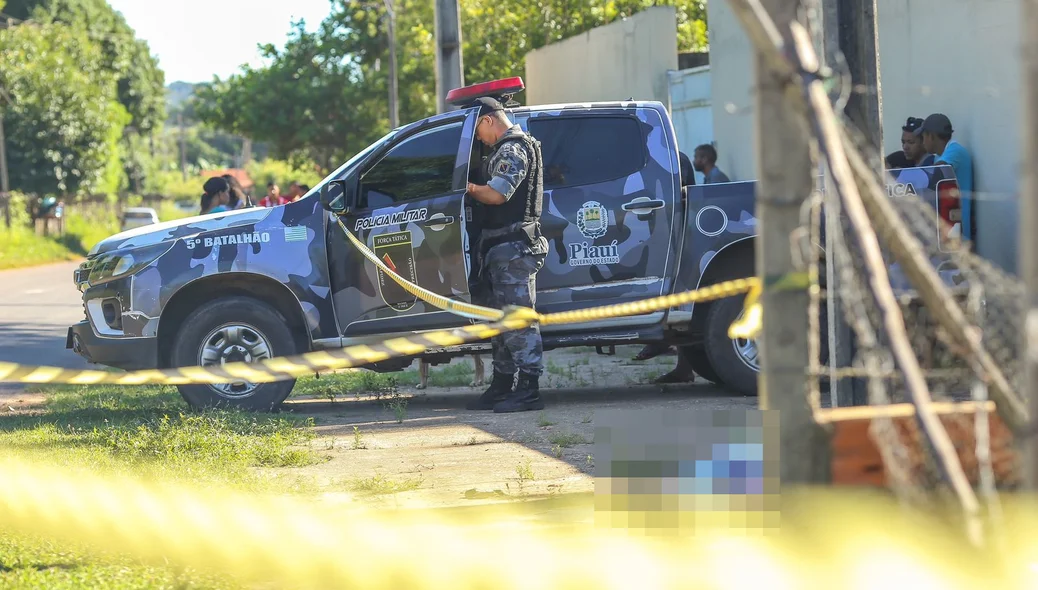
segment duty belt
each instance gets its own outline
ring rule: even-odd
[[[534,245],[541,235],[539,222],[534,221],[517,224],[496,230],[490,230],[484,231],[480,238],[479,245],[479,256],[481,264],[489,250],[495,246],[509,242],[522,242],[530,246]]]

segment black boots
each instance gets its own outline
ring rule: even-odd
[[[496,403],[500,402],[506,399],[513,389],[514,375],[500,373],[494,370],[491,384],[487,389],[479,398],[468,403],[465,407],[469,410],[489,410],[494,408]]]
[[[543,409],[545,406],[539,392],[538,377],[520,372],[515,390],[504,400],[493,406],[494,413],[505,413]]]

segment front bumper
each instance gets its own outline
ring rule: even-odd
[[[158,357],[157,338],[151,337],[127,338],[108,338],[97,336],[86,319],[68,328],[66,347],[91,362],[129,371],[156,368]]]

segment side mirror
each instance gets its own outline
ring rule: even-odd
[[[320,203],[324,209],[337,215],[344,215],[348,213],[350,209],[350,203],[348,186],[349,186],[348,180],[332,180],[322,187],[320,193]]]

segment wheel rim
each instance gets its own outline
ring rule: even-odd
[[[732,340],[733,348],[737,356],[742,363],[755,372],[759,372],[759,354],[757,345],[754,339],[737,338]],[[744,317],[741,311],[739,315],[736,319],[736,323]]]
[[[234,323],[221,326],[211,331],[202,341],[199,352],[199,366],[222,366],[226,364],[240,362],[250,363],[272,357],[269,340],[257,329],[246,324]],[[253,394],[260,385],[247,382],[235,382],[222,384],[207,384],[211,389],[224,398],[244,398]]]

